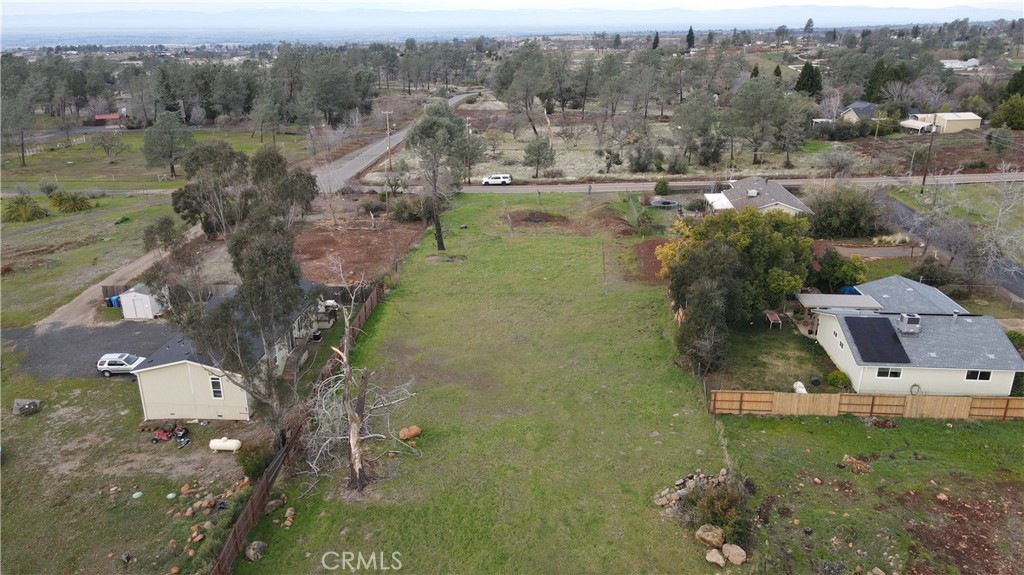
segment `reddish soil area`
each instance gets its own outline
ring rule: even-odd
[[[1024,564],[1019,559],[1024,556],[1024,502],[1022,498],[1022,484],[1014,482],[982,485],[971,489],[972,498],[949,497],[948,501],[940,501],[933,496],[927,497],[921,495],[896,497],[904,507],[922,509],[927,515],[926,520],[910,522],[909,529],[917,544],[926,554],[924,558],[911,555],[910,574],[947,573],[947,566],[953,566],[961,573],[983,573],[991,575],[1024,575]]]
[[[566,225],[570,221],[564,216],[552,214],[546,212],[533,210],[514,212],[508,214],[514,226],[539,226],[552,224],[557,225]]]
[[[662,284],[666,284],[668,280],[658,276],[661,269],[661,262],[656,258],[655,251],[657,247],[667,242],[667,240],[662,238],[655,238],[646,240],[635,245],[634,250],[637,261],[637,275],[639,280],[646,283]]]
[[[425,229],[422,223],[393,222],[385,218],[376,218],[376,228],[371,228],[371,220],[367,218],[349,218],[339,222],[336,228],[330,220],[305,224],[299,231],[295,244],[295,258],[301,264],[303,278],[329,286],[343,285],[339,267],[344,270],[344,281],[357,281],[362,278],[371,280],[386,272],[402,260],[411,248],[421,237]]]
[[[1021,166],[1024,162],[1024,132],[1014,132],[1015,145],[1000,159],[994,148],[986,146],[985,135],[980,129],[950,134],[935,134],[929,173],[950,173],[958,170],[962,173],[984,173],[996,170],[1002,161]],[[865,138],[849,142],[856,152],[877,162],[872,171],[889,175],[905,174],[910,170],[911,156],[915,155],[913,168],[915,175],[924,175],[925,154],[930,138],[927,134],[908,138],[890,139]],[[920,151],[913,155],[915,149]]]

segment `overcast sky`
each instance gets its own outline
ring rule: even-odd
[[[301,0],[290,2],[271,0],[219,0],[204,2],[168,2],[164,0],[121,0],[68,2],[55,0],[13,1],[1,0],[0,9],[5,15],[21,15],[60,14],[114,10],[133,11],[149,7],[160,10],[183,10],[201,12],[216,12],[237,9],[241,7],[260,8],[298,7],[326,11],[357,7],[425,11],[464,9],[563,9],[574,8],[644,10],[670,8],[699,11],[711,11],[785,5],[794,6],[810,5],[831,6],[851,5],[888,8],[893,7],[929,8],[956,6],[1018,10],[1024,15],[1021,0],[768,0],[718,0],[714,2],[693,3],[676,0],[631,0],[625,3],[620,0],[493,0],[484,3],[479,0],[389,0],[386,4],[379,1],[353,0]]]

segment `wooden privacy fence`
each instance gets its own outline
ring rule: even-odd
[[[262,515],[270,490],[287,458],[298,444],[305,423],[308,419],[311,398],[315,397],[319,388],[333,375],[340,363],[333,355],[320,373],[307,400],[303,406],[303,416],[299,423],[292,428],[283,447],[278,453],[253,487],[252,493],[232,527],[220,552],[213,562],[210,571],[210,575],[224,575],[232,572],[232,565],[244,546],[250,530]],[[348,338],[354,343],[373,310],[379,302],[384,290],[378,285],[364,303],[343,337]]]
[[[797,415],[835,416],[849,414],[861,417],[888,417],[954,419],[983,419],[993,420],[1024,419],[1024,397],[999,397],[880,395],[843,393],[839,394],[803,394],[767,391],[738,391],[716,390],[710,392],[709,412],[714,414]]]

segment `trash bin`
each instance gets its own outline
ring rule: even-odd
[[[313,331],[310,337],[311,341],[321,341],[322,339],[322,334],[321,330],[315,330],[317,331]]]
[[[821,382],[820,377],[816,375],[810,377],[810,383],[814,386],[819,386]]]
[[[111,299],[112,307],[117,308],[121,307],[120,302],[120,296],[112,296]]]

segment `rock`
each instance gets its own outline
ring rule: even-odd
[[[659,506],[665,506],[669,504],[669,501],[667,497],[659,497],[654,500],[655,504]]]
[[[399,439],[406,440],[414,438],[419,436],[422,431],[420,427],[414,425],[409,427],[401,429],[399,435]]]
[[[185,494],[189,492],[190,488],[190,486],[188,483],[184,484],[183,484],[179,490],[180,494]]]
[[[815,485],[820,485],[822,484],[822,480],[819,478],[816,477],[812,480]]]
[[[284,501],[277,499],[268,501],[265,505],[264,510],[264,514],[267,515],[271,514],[279,508],[284,505]]]
[[[184,512],[185,517],[191,518],[194,514],[194,512],[192,508],[190,507]]]
[[[267,543],[260,541],[254,541],[245,549],[245,555],[248,560],[252,562],[260,561],[267,548]]]
[[[653,431],[650,433],[650,437],[656,437],[660,436],[660,433],[657,431]]]
[[[296,513],[294,507],[290,507],[286,510],[285,514],[285,518],[287,519],[295,516]]]
[[[209,508],[205,508],[204,510],[203,508],[202,514],[207,516],[211,514],[212,512],[213,511]]]
[[[193,549],[188,549],[188,553],[187,551],[189,558],[194,557],[195,553],[195,550]]]
[[[170,573],[173,575],[177,575],[182,572],[181,571],[180,567],[176,566],[172,566],[171,570],[170,568]]]
[[[871,575],[886,575],[886,573],[881,569],[877,567],[875,567],[870,571]]]
[[[726,563],[726,559],[718,549],[710,549],[706,554],[706,560],[710,563],[716,564],[720,567],[725,567]]]
[[[708,524],[706,524],[699,527],[695,534],[695,538],[704,545],[708,547],[720,548],[724,542],[724,532],[721,528]]]
[[[207,531],[213,528],[214,526],[213,522],[211,521],[207,521],[203,524],[202,528]]]
[[[939,492],[936,496],[936,499],[940,501],[948,501],[948,496],[944,493]]]
[[[747,560],[747,553],[740,547],[733,544],[726,543],[722,547],[721,551],[724,557],[731,563],[735,565],[741,565]]]
[[[793,521],[793,525],[800,525],[800,520],[798,519],[794,519]]]
[[[175,539],[170,539],[168,545],[172,548],[176,547],[177,542],[176,541]]]
[[[197,533],[193,538],[193,542],[197,543],[203,540],[204,539],[204,535],[200,533]]]

